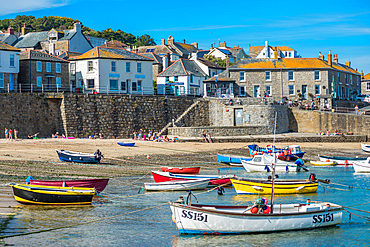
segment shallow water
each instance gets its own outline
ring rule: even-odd
[[[171,200],[176,200],[181,195],[185,196],[187,192],[154,192],[142,194],[137,194],[142,182],[152,181],[149,177],[142,179],[136,184],[137,176],[123,179],[111,179],[107,187],[103,193],[104,199],[100,197],[94,198],[92,206],[66,207],[25,206],[9,224],[5,235],[30,232],[87,222],[89,223],[47,232],[9,238],[4,240],[6,244],[21,246],[44,246],[48,245],[59,246],[121,246],[125,245],[136,246],[286,246],[311,246],[315,245],[326,246],[337,246],[368,245],[368,236],[370,228],[370,223],[352,214],[351,224],[348,219],[349,214],[344,211],[342,224],[335,227],[320,229],[261,234],[210,236],[179,235],[175,225],[171,219],[171,214],[168,204],[153,209],[145,210],[149,207],[160,205]],[[362,188],[369,188],[370,175],[356,175],[352,167],[310,167],[319,179],[329,179],[335,183],[349,185],[359,188],[334,187],[346,190],[340,190],[319,186],[317,193],[297,195],[276,195],[275,203],[296,202],[304,203],[308,197],[313,201],[327,201],[345,206],[355,206],[360,209],[370,211],[370,202],[369,191]],[[216,191],[205,193],[201,191],[194,192],[201,204],[221,204],[244,205],[253,203],[260,196],[256,195],[237,195],[232,187],[226,189],[225,195],[219,196]],[[267,178],[267,173],[248,174],[241,169],[233,169],[210,170],[206,173],[237,174],[238,176]],[[308,179],[309,173],[289,173],[279,174],[280,178],[301,179]],[[359,214],[366,216],[370,216],[363,213]]]

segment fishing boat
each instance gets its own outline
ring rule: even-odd
[[[68,162],[85,163],[99,163],[102,157],[101,155],[97,155],[93,154],[85,153],[70,151],[60,150],[56,150],[60,160],[64,162]]]
[[[300,146],[298,145],[290,145],[284,148],[277,148],[273,145],[268,145],[265,147],[260,147],[256,144],[251,144],[253,145],[248,145],[250,155],[253,156],[257,154],[265,154],[278,153],[282,153],[283,155],[280,156],[280,159],[291,160],[295,160],[299,158],[302,158],[306,152],[302,152]],[[285,152],[285,156],[284,157],[284,152]]]
[[[173,174],[169,172],[166,172],[152,171],[152,174],[155,182],[163,182],[177,180],[187,180],[206,179],[204,178],[210,179],[210,185],[222,185],[231,184],[230,179],[231,178],[235,176],[233,175],[202,175],[182,174]]]
[[[176,174],[199,174],[200,168],[201,167],[178,167],[180,168],[174,167],[162,167],[162,171],[165,172],[170,172]]]
[[[347,157],[329,156],[324,156],[320,155],[318,156],[320,160],[320,161],[337,162],[339,166],[340,165],[351,165],[355,162],[364,161],[368,158],[356,157]]]
[[[251,160],[252,158],[244,156],[230,155],[217,154],[217,162],[224,163],[236,166],[242,166],[241,160]]]
[[[182,202],[169,202],[172,213],[172,218],[178,229],[180,234],[235,234],[258,233],[312,229],[337,225],[341,223],[342,219],[342,206],[331,203],[315,203],[273,204],[271,213],[270,211],[271,205],[262,205],[267,208],[261,212],[259,205],[239,206],[209,205],[193,204]]]
[[[334,166],[338,165],[338,163],[334,161],[310,161],[311,165],[316,166]]]
[[[134,147],[135,146],[135,142],[117,142],[118,145],[123,146]]]
[[[91,204],[92,199],[96,192],[94,188],[68,187],[64,187],[46,186],[39,185],[17,184],[13,183],[9,185],[13,188],[14,197],[17,202],[24,204],[53,205],[78,205]]]
[[[370,157],[369,157],[364,161],[359,161],[353,162],[353,167],[356,173],[370,173]]]
[[[201,190],[205,189],[208,185],[210,181],[210,179],[206,178],[205,179],[185,180],[181,181],[181,180],[176,181],[171,181],[155,183],[144,183],[145,189],[148,191],[173,191],[194,190]]]
[[[362,144],[361,142],[361,145],[362,151],[370,153],[370,145],[368,144]]]
[[[237,194],[272,194],[272,179],[257,179],[235,178],[230,179]],[[318,187],[318,180],[280,180],[276,179],[274,182],[274,186],[275,194],[293,194],[312,193],[317,191]]]
[[[108,184],[109,178],[103,179],[92,179],[72,180],[35,180],[32,178],[30,179],[29,180],[29,184],[34,185],[50,186],[59,187],[76,187],[91,188],[95,188],[98,193],[102,192]]]
[[[302,166],[298,166],[295,164],[291,162],[282,161],[278,159],[277,158],[275,164],[274,162],[274,156],[273,156],[265,154],[263,155],[255,155],[251,161],[242,160],[242,162],[244,169],[248,172],[269,172],[272,170],[272,166],[274,163],[276,167],[276,171],[283,172],[287,171],[292,172],[297,172],[301,171],[301,169],[304,171],[308,171],[308,169]]]

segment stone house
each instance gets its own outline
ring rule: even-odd
[[[112,48],[96,47],[78,57],[72,57],[69,59],[71,63],[75,64],[75,77],[77,92],[98,93],[129,94],[153,95],[153,81],[152,68],[153,60],[147,57],[122,49]]]
[[[197,64],[196,62],[191,60],[181,58],[176,61],[170,66],[161,73],[157,75],[157,94],[173,94],[177,96],[180,95],[203,95],[203,82],[207,75]]]
[[[69,63],[68,61],[51,55],[41,51],[31,50],[22,52],[19,56],[20,64],[19,82],[19,86],[22,92],[55,92],[70,91],[69,78]]]
[[[364,94],[370,94],[370,73],[367,74],[361,77],[361,93]]]
[[[221,74],[230,78],[229,84],[237,84],[237,89],[233,86],[233,92],[237,95],[258,98],[264,96],[274,97],[278,101],[285,97],[292,100],[316,98],[321,95],[331,95],[338,99],[354,99],[356,95],[360,93],[361,88],[360,81],[360,73],[350,67],[350,61],[345,64],[339,64],[337,55],[335,55],[333,60],[329,50],[328,60],[324,60],[324,56],[320,54],[320,58],[291,58],[269,59],[243,59],[232,66],[225,72]],[[215,83],[215,77],[205,81],[207,83]]]
[[[28,50],[43,50],[50,54],[58,56],[59,55],[66,51],[69,51],[83,53],[89,50],[93,47],[81,30],[81,23],[74,23],[74,29],[68,30],[61,30],[51,29],[50,31],[36,32],[25,33],[18,38],[13,45],[23,51]]]
[[[20,50],[5,43],[0,41],[0,92],[17,91],[17,85],[19,69],[19,54]]]
[[[249,56],[252,58],[297,58],[301,57],[296,53],[298,52],[288,46],[269,46],[268,41],[265,41],[265,46],[250,46],[249,49]]]

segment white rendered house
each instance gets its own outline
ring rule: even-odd
[[[6,92],[9,91],[17,91],[17,84],[19,69],[19,54],[20,50],[13,47],[0,41],[0,91]]]

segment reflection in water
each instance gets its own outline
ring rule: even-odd
[[[137,194],[139,188],[132,188],[123,186],[135,182],[136,177],[120,179],[112,179],[102,194],[103,198],[95,197],[91,206],[50,207],[46,206],[24,206],[20,213],[11,221],[5,234],[9,235],[64,226],[96,220],[96,222],[53,231],[5,239],[5,244],[26,245],[81,246],[93,245],[100,246],[124,245],[137,246],[233,246],[299,246],[332,245],[336,246],[351,245],[368,245],[367,236],[370,224],[352,215],[352,223],[348,225],[348,214],[344,213],[343,224],[337,227],[321,229],[263,234],[231,235],[221,236],[205,236],[179,235],[175,225],[172,221],[169,206],[165,205],[151,210],[144,210],[146,208],[164,203],[170,200],[177,200],[181,194],[186,198],[188,192],[170,192]],[[348,191],[335,190],[319,186],[317,193],[293,195],[276,195],[275,203],[305,202],[308,197],[313,201],[329,201],[346,206],[364,204],[357,207],[370,212],[370,202],[369,191],[365,189],[352,189]],[[351,185],[360,188],[369,188],[370,176],[362,176],[354,175],[353,168],[336,167],[324,168],[318,168],[312,167],[310,172],[314,172],[319,179],[329,179],[334,183]],[[193,191],[201,204],[246,205],[253,203],[260,196],[256,195],[237,195],[232,187],[227,187],[225,195],[218,195],[216,190],[209,193],[202,193],[205,191]],[[308,179],[309,173],[285,173],[279,174],[281,179]],[[266,173],[249,174],[240,172],[240,176],[255,178],[266,178]],[[137,210],[143,210],[132,214],[123,215]],[[140,182],[148,182],[153,180],[148,179]],[[271,200],[268,195],[263,196]]]

